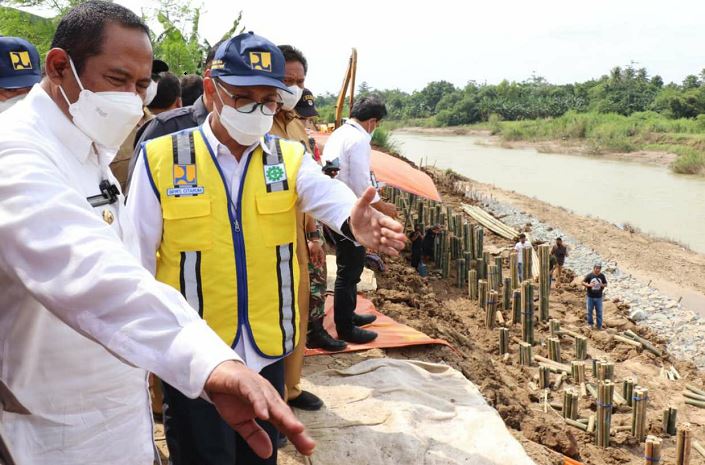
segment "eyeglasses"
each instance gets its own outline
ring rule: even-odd
[[[267,100],[263,102],[259,102],[248,97],[231,94],[219,83],[215,83],[234,103],[233,107],[237,111],[244,114],[250,114],[254,112],[259,108],[262,113],[267,116],[273,116],[282,108],[282,101],[278,100]]]

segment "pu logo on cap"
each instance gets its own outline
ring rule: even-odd
[[[250,52],[249,56],[250,60],[250,65],[253,70],[259,70],[268,72],[272,71],[271,52]]]
[[[9,52],[10,57],[13,68],[15,71],[19,71],[23,70],[32,69],[32,65],[29,53],[28,51],[20,51],[18,52]]]

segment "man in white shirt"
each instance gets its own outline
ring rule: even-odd
[[[523,257],[523,249],[532,249],[532,244],[526,241],[526,235],[522,232],[519,237],[519,242],[516,243],[514,249],[517,254],[517,263],[519,280],[523,281],[525,273],[524,274]]]
[[[72,9],[61,19],[45,64],[46,77],[22,101],[0,116],[0,314],[0,380],[16,401],[0,410],[0,422],[20,464],[86,465],[98,462],[114,465],[152,465],[155,456],[146,371],[152,371],[190,397],[208,397],[225,419],[263,458],[272,454],[272,444],[254,419],[267,419],[276,424],[303,453],[310,454],[315,445],[270,384],[239,361],[239,357],[203,322],[179,293],[155,280],[140,264],[138,239],[122,205],[124,200],[108,167],[114,153],[141,116],[143,100],[150,79],[152,52],[147,27],[133,12],[110,2],[88,1]]]
[[[241,34],[223,43],[216,52],[209,77],[204,78],[204,96],[213,103],[213,111],[202,126],[155,139],[144,144],[133,175],[127,209],[137,228],[144,265],[162,281],[182,291],[193,307],[253,370],[260,372],[283,395],[283,359],[297,344],[299,321],[296,296],[299,273],[295,254],[297,209],[318,218],[340,234],[394,255],[405,246],[401,225],[370,207],[375,190],[364,191],[359,201],[345,185],[326,177],[300,143],[269,136],[274,115],[283,103],[278,91],[290,92],[284,81],[284,57],[280,49],[266,39],[251,33]],[[176,465],[239,465],[276,464],[276,451],[267,461],[256,457],[243,441],[221,422],[213,408],[198,400],[185,399],[165,385],[166,396],[179,404],[173,424],[183,434],[185,445],[178,451],[169,450]],[[262,424],[273,442],[277,437],[275,425]]]
[[[351,118],[344,124],[333,132],[326,143],[323,153],[323,162],[332,162],[337,159],[340,167],[339,173],[336,179],[344,183],[358,196],[371,186],[376,188],[370,168],[371,147],[370,143],[373,132],[387,112],[385,105],[378,96],[368,96],[359,99],[355,102],[350,114]],[[378,337],[376,332],[359,328],[371,323],[377,318],[373,315],[362,315],[354,313],[357,301],[357,288],[364,266],[366,252],[364,247],[334,233],[336,252],[337,273],[334,292],[334,311],[336,330],[340,339],[354,343],[367,343]],[[376,193],[371,205],[388,216],[397,217],[394,206],[381,200]]]

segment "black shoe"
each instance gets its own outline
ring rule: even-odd
[[[377,319],[376,315],[370,314],[359,314],[353,313],[352,321],[354,325],[359,327],[367,325],[373,323]]]
[[[318,397],[312,393],[307,391],[302,391],[300,395],[297,397],[288,401],[289,406],[303,410],[311,411],[315,411],[319,410],[324,406],[324,402]]]
[[[347,348],[347,344],[343,341],[334,339],[325,329],[321,328],[313,331],[308,335],[306,343],[307,348],[312,349],[321,349],[330,352],[336,352],[344,350]]]
[[[363,344],[368,343],[372,341],[377,338],[378,334],[375,332],[366,330],[353,326],[351,330],[347,331],[338,331],[339,338],[345,341],[352,343]]]

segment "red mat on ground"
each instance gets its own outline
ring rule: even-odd
[[[436,344],[450,346],[449,342],[439,339],[433,339],[423,333],[403,324],[399,323],[377,311],[370,300],[358,295],[356,312],[362,314],[372,313],[377,316],[377,320],[364,328],[377,332],[379,336],[369,344],[356,344],[348,343],[347,349],[340,352],[350,352],[366,350],[374,348],[388,348]],[[337,338],[333,314],[333,296],[328,296],[326,300],[326,313],[324,321],[324,327],[333,337]],[[318,349],[306,349],[305,356],[322,355],[328,355],[332,353]]]

